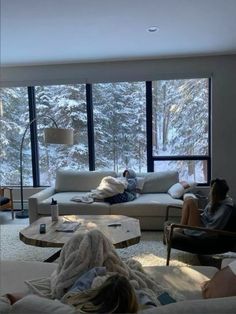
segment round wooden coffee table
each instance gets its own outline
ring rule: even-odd
[[[141,235],[139,220],[134,218],[118,215],[70,215],[66,216],[60,216],[58,222],[52,222],[51,217],[43,217],[37,220],[29,226],[20,231],[20,240],[29,245],[44,247],[62,247],[74,234],[86,232],[93,229],[99,229],[106,237],[110,239],[113,244],[116,248],[124,248],[130,246],[139,242]],[[77,222],[81,225],[73,232],[59,232],[55,230],[65,221],[70,221]],[[41,235],[39,232],[40,224],[46,224],[46,233]],[[60,251],[45,261],[50,262],[56,259],[59,255]]]

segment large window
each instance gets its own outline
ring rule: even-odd
[[[39,151],[40,185],[51,185],[55,179],[55,173],[58,168],[74,168],[78,170],[88,170],[88,148],[87,125],[87,117],[86,100],[85,85],[79,84],[75,85],[40,86],[35,87],[35,98],[38,127]],[[52,125],[52,121],[47,116],[53,117],[57,123],[59,127],[70,128],[74,128],[74,146],[60,145],[45,145],[43,141],[43,130],[45,126]]]
[[[123,83],[93,84],[94,127],[95,133],[95,165],[96,169],[112,169],[116,171],[121,171],[126,168],[131,168],[138,172],[146,171],[146,109],[145,82],[130,83],[127,82]]]
[[[27,92],[27,88],[1,88],[0,111],[0,185],[18,185],[20,182],[20,145],[24,130],[29,120],[28,96]],[[30,138],[30,134],[28,133],[25,138],[23,149],[23,181],[25,185],[32,185],[32,170],[31,157]]]
[[[152,108],[153,151],[154,163],[154,170],[157,171],[171,169],[178,169],[181,180],[190,180],[201,183],[207,182],[208,178],[209,137],[209,79],[187,79],[183,80],[164,80],[152,82],[153,105]]]
[[[94,170],[111,169],[120,172],[127,168],[133,168],[136,172],[176,170],[180,173],[180,180],[194,181],[204,185],[210,182],[210,79],[206,78],[196,79],[161,80],[149,82],[129,82],[38,86],[25,88],[1,88],[0,117],[1,121],[0,164],[1,185],[19,185],[20,180],[19,165],[20,144],[23,133],[30,120],[36,118],[36,122],[26,133],[23,150],[23,179],[24,185],[33,186],[42,186],[53,185],[57,168],[72,168],[80,170]],[[51,116],[57,123],[59,127],[74,128],[74,146],[58,145],[49,145],[45,146],[43,138],[43,129],[48,126],[53,126]]]

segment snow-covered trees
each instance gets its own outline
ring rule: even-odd
[[[208,154],[208,107],[209,100],[208,89],[208,79],[187,79],[183,80],[177,80],[159,81],[153,82],[153,113],[154,111],[153,119],[155,127],[153,131],[154,139],[154,155],[181,156],[196,156],[200,155],[205,156]],[[186,161],[169,162],[169,166],[173,166],[181,172],[181,176],[187,178],[192,177],[193,180],[199,180],[205,182],[207,178],[206,162],[197,163],[194,160]]]
[[[132,168],[138,172],[146,171],[147,167],[146,128],[146,101],[145,82],[123,82],[119,83],[101,83],[92,85],[93,116],[94,122],[95,169],[113,169],[117,171],[122,171],[127,167]],[[57,168],[64,167],[88,170],[88,133],[86,95],[85,84],[69,84],[71,85],[35,86],[35,98],[37,118],[41,185],[49,185],[53,182]],[[208,152],[208,89],[208,79],[186,79],[184,80],[161,80],[152,82],[153,106],[152,118],[153,134],[153,156],[206,156]],[[27,88],[2,88],[1,93],[1,115],[0,152],[1,164],[0,168],[1,184],[19,184],[19,148],[22,135],[29,119]],[[172,168],[178,169],[183,178],[193,178],[205,182],[207,173],[207,161],[178,160],[176,161],[155,161],[155,169],[159,171]],[[56,120],[59,127],[70,127],[74,129],[74,145],[70,147],[63,145],[51,145],[45,146],[43,139],[43,129],[53,124],[48,117],[49,116]],[[24,164],[24,184],[31,185],[32,181],[30,137],[29,131],[25,139],[23,160]]]
[[[145,114],[145,82],[139,83],[119,83],[97,84],[93,86],[94,122],[95,128],[95,141],[96,163],[96,169],[107,168],[117,171],[122,171],[127,167],[131,167],[137,171],[146,171],[146,136],[145,125],[146,121]]]

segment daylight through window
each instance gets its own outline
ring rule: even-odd
[[[210,180],[210,164],[211,160],[210,143],[210,86],[211,82],[209,78],[195,78],[190,79],[162,80],[148,82],[127,82],[38,86],[26,87],[1,88],[0,114],[1,130],[0,155],[1,159],[0,170],[1,185],[19,185],[20,180],[19,165],[19,151],[21,138],[29,120],[29,116],[37,118],[34,130],[30,128],[25,137],[23,153],[23,179],[24,185],[32,186],[46,186],[54,184],[56,169],[61,168],[70,168],[80,170],[102,170],[107,169],[121,172],[126,168],[133,168],[136,172],[178,170],[181,180],[194,181],[201,184],[207,184]],[[45,116],[52,116],[57,122],[59,127],[74,128],[74,145],[45,145],[43,138],[43,129],[48,126],[52,126],[52,121]]]

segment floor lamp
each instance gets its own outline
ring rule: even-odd
[[[44,116],[43,118],[48,118],[52,121],[53,121],[55,127],[51,128],[45,128],[44,131],[44,139],[45,143],[50,144],[62,144],[73,145],[73,129],[69,129],[59,128],[56,122],[52,117],[48,116]],[[24,204],[23,193],[23,147],[25,136],[27,132],[28,129],[32,123],[38,120],[36,117],[35,119],[31,120],[26,127],[21,141],[20,150],[20,190],[21,208],[20,212],[16,213],[15,217],[18,218],[28,218],[28,211],[24,209],[23,202]]]

